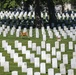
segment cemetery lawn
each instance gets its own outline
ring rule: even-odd
[[[6,52],[8,51],[5,51],[2,47],[2,40],[6,40],[8,43],[8,44],[12,46],[12,49],[15,49],[15,53],[16,52],[20,55],[18,56],[22,56],[23,57],[23,61],[26,62],[27,62],[27,67],[29,68],[33,68],[33,72],[40,72],[40,68],[35,68],[33,63],[31,63],[29,62],[31,61],[26,59],[24,54],[21,53],[21,51],[17,51],[19,50],[14,47],[14,41],[17,40],[18,40],[23,43],[21,44],[24,46],[26,46],[27,50],[30,50],[32,52],[30,53],[35,53],[35,57],[39,57],[40,58],[40,62],[45,62],[47,61],[42,61],[41,59],[41,55],[36,55],[36,52],[34,51],[31,50],[33,49],[29,49],[27,45],[28,45],[28,40],[32,40],[32,42],[37,44],[37,46],[41,46],[42,37],[41,30],[39,30],[40,38],[37,39],[35,36],[36,32],[35,34],[35,29],[33,29],[33,37],[29,39],[28,37],[22,37],[24,38],[18,37],[16,37],[14,33],[13,37],[12,35],[9,34],[11,33],[8,33],[7,37],[3,37],[3,35],[0,35],[0,54],[2,51],[2,55],[5,56],[7,62],[8,60],[10,65],[9,71],[10,69],[10,72],[4,72],[4,68],[0,66],[0,75],[11,75],[11,72],[16,70],[17,72],[18,70],[18,75],[27,75],[27,73],[22,73],[21,71],[21,67],[18,67],[16,62],[15,64],[12,58],[10,58],[10,55]],[[73,50],[69,50],[68,47],[68,42],[73,40],[68,37],[69,38],[65,40],[65,38],[64,40],[62,36],[60,43],[60,44],[63,43],[65,44],[65,49],[66,51],[61,53],[61,55],[65,54],[69,54],[68,55],[69,60],[68,58],[69,63],[66,65],[66,71],[67,73],[68,69],[71,69],[71,64],[70,66],[71,62],[70,61],[73,56],[72,53],[75,51]],[[54,38],[52,39],[50,39],[47,33],[47,30],[46,33],[46,37],[47,35],[46,43],[50,43],[52,48],[53,47],[55,46],[55,42],[57,39],[54,34]],[[46,74],[40,74],[43,75],[48,75],[48,69],[51,68],[52,68],[52,64],[46,64],[46,72],[47,70]],[[59,67],[56,69],[55,68],[55,73],[60,73],[60,68]],[[62,64],[62,60],[60,61],[58,61],[58,66],[60,65],[61,62]],[[76,75],[76,69],[74,69],[74,75]],[[72,42],[75,44],[76,44],[76,41]],[[57,56],[51,56],[51,58],[55,57]],[[57,49],[57,51],[60,51],[60,49]],[[46,49],[42,49],[40,50],[44,50]],[[51,54],[51,51],[50,52]]]

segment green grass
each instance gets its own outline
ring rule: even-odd
[[[10,58],[10,55],[6,53],[8,52],[6,51],[2,48],[2,43],[1,45],[2,41],[2,40],[6,40],[8,43],[8,44],[12,46],[12,49],[15,49],[15,53],[16,51],[19,55],[19,56],[23,57],[23,62],[27,62],[28,69],[30,67],[32,67],[34,72],[40,72],[40,68],[35,68],[33,63],[31,63],[29,62],[31,61],[26,59],[24,54],[20,53],[22,52],[17,50],[19,49],[14,48],[14,41],[16,40],[20,40],[18,41],[22,42],[22,45],[26,46],[27,50],[30,50],[32,54],[33,52],[35,55],[35,57],[39,57],[40,58],[40,62],[45,62],[47,61],[42,61],[41,59],[41,55],[37,55],[36,52],[37,51],[32,51],[32,49],[30,49],[27,47],[28,43],[28,40],[30,40],[26,37],[23,38],[25,39],[19,38],[21,37],[16,38],[15,34],[12,36],[8,33],[7,37],[2,37],[4,36],[0,35],[0,52],[2,52],[2,55],[6,57],[6,61],[9,61],[10,67],[10,72],[4,72],[3,66],[2,68],[0,65],[0,75],[11,75],[11,72],[15,70],[19,72],[17,73],[20,75],[27,75],[27,73],[22,73],[21,71],[21,67],[18,67],[16,62],[15,64],[12,58]],[[73,50],[69,50],[68,47],[68,42],[73,40],[68,37],[68,39],[64,40],[63,38],[61,39],[60,44],[63,43],[65,43],[65,47],[66,51],[61,53],[63,55],[64,54],[68,54],[69,61],[68,59],[69,62],[66,66],[66,71],[71,68],[70,62],[70,58],[71,59],[73,55],[71,54],[75,51]],[[32,40],[33,44],[34,42],[37,43],[37,46],[40,46],[41,44],[42,37],[41,30],[39,30],[40,36],[40,38],[36,39],[35,36],[35,31],[33,28],[33,37],[29,39]],[[53,39],[51,39],[48,37],[48,33],[47,36],[47,38],[46,43],[50,43],[52,48],[53,47],[56,45],[54,44],[57,39],[56,39],[55,34]],[[47,72],[49,68],[52,68],[52,64],[46,64],[46,70]],[[60,73],[60,69],[58,68],[53,70],[55,70],[55,73]],[[58,61],[58,67],[61,62],[62,64],[62,59],[61,61]],[[76,75],[76,71],[74,68],[74,75]],[[45,74],[40,74],[43,75],[49,75],[47,73]],[[51,58],[55,57],[57,56],[51,56]],[[59,49],[56,50],[59,51],[60,51],[60,47]],[[73,43],[75,44],[76,42],[74,41]],[[42,49],[40,50],[44,50],[46,49]],[[51,54],[51,49],[50,52]],[[47,51],[46,53],[48,53]],[[46,32],[47,33],[47,30]]]

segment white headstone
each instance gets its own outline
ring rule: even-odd
[[[64,37],[62,38],[67,39],[67,35],[68,34],[64,33]]]
[[[40,75],[40,72],[34,72],[34,75]]]
[[[29,36],[32,37],[33,36],[32,33],[32,27],[30,27],[29,32]]]
[[[64,64],[68,64],[68,55],[67,54],[63,54],[63,62]]]
[[[33,68],[28,68],[27,71],[27,75],[33,75]]]
[[[26,46],[22,46],[22,54],[26,54]]]
[[[52,56],[55,56],[56,54],[56,48],[54,47],[52,47]]]
[[[8,44],[6,41],[4,44],[4,50],[7,50]]]
[[[18,71],[12,71],[12,75],[18,75]]]
[[[41,48],[45,48],[45,41],[41,41]]]
[[[36,43],[32,43],[32,50],[35,51],[36,51]]]
[[[28,49],[26,52],[26,59],[30,59],[30,51]]]
[[[73,52],[73,58],[76,58],[76,52]]]
[[[46,41],[46,34],[43,34],[43,41]]]
[[[72,37],[72,41],[76,41],[76,38],[74,34]]]
[[[7,62],[9,61],[5,62],[4,67],[4,72],[9,72],[9,62]]]
[[[40,60],[37,56],[35,59],[34,57],[34,66],[36,67],[40,67]]]
[[[74,46],[75,51],[76,53],[76,43]]]
[[[22,43],[19,42],[18,45],[18,50],[21,50],[22,48]]]
[[[28,42],[28,48],[32,48],[32,41],[30,39]]]
[[[14,56],[14,62],[18,62],[18,53],[15,53]]]
[[[69,43],[69,49],[71,49],[72,51],[73,47],[73,42],[71,40]]]
[[[16,37],[19,37],[20,33],[20,30],[18,28],[16,32]]]
[[[61,73],[57,73],[54,75],[61,75]]]
[[[46,43],[46,50],[47,52],[51,51],[50,43]]]
[[[6,31],[3,31],[3,37],[6,37]]]
[[[17,62],[17,66],[20,67],[22,67],[23,63],[24,62]],[[20,60],[19,59],[19,61],[20,61]]]
[[[15,48],[18,48],[18,42],[19,44],[18,40],[15,40],[15,44],[14,42]]]
[[[0,51],[0,58],[2,58],[2,53]]]
[[[36,30],[36,38],[39,38],[39,31],[37,27]]]
[[[48,75],[51,75],[49,74],[54,75],[54,70],[55,69],[51,68],[49,69],[48,70]]]
[[[72,58],[74,59],[71,59],[71,67],[72,69],[76,69],[76,58]]]
[[[61,52],[65,52],[65,44],[61,44],[60,47]]]
[[[5,57],[3,55],[0,60],[2,62],[5,62]],[[4,66],[4,63],[3,64],[2,66]]]
[[[51,63],[51,55],[50,54],[46,54],[46,63]]]
[[[45,51],[41,51],[41,58],[42,60],[46,60],[46,52]]]
[[[57,58],[52,58],[52,68],[57,68],[58,67]]]
[[[61,52],[59,51],[58,50],[56,55],[57,59],[57,60],[61,60]]]
[[[2,32],[2,27],[0,27],[0,36]]]
[[[68,75],[74,75],[74,70],[73,69],[69,69],[68,71]]]
[[[10,35],[13,35],[14,34],[14,30],[11,29],[10,31]]]
[[[15,50],[11,50],[10,57],[11,58],[15,57],[14,56]]]
[[[26,63],[22,65],[22,72],[27,72],[27,63],[25,62]]]
[[[52,40],[53,38],[53,32],[51,30],[49,33],[49,36]]]
[[[34,63],[35,54],[34,56],[34,54],[30,54],[30,63]]]
[[[11,53],[11,45],[7,46],[7,52],[8,54]]]
[[[40,73],[42,74],[46,74],[46,64],[45,63],[41,63],[40,66]]]
[[[41,47],[39,46],[38,45],[36,51],[37,55],[40,55],[41,53]]]
[[[6,43],[6,40],[2,40],[2,48],[4,48]]]
[[[62,62],[60,65],[60,73],[65,75],[66,73],[66,68],[64,64]]]
[[[58,49],[59,49],[59,41],[55,41],[55,48]]]

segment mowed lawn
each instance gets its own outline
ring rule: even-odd
[[[22,67],[18,67],[16,62],[15,64],[12,58],[10,58],[10,56],[7,52],[7,51],[2,48],[2,40],[6,40],[7,41],[10,46],[11,44],[12,49],[14,49],[17,54],[18,52],[19,56],[23,57],[23,62],[27,62],[27,67],[29,68],[33,68],[33,72],[40,72],[40,68],[36,68],[34,67],[34,63],[30,63],[30,60],[27,60],[24,54],[20,53],[22,52],[20,51],[14,47],[14,44],[15,40],[19,40],[17,41],[22,42],[22,45],[25,46],[26,46],[27,50],[30,50],[32,54],[33,52],[35,55],[35,57],[39,57],[40,59],[40,63],[43,62],[47,63],[46,62],[46,61],[41,60],[41,55],[37,55],[36,52],[37,51],[32,51],[32,49],[29,49],[28,46],[28,41],[31,40],[32,40],[33,43],[36,43],[37,46],[41,46],[42,37],[41,30],[40,28],[39,31],[40,38],[36,38],[35,33],[36,35],[35,30],[34,28],[33,31],[33,37],[30,38],[26,37],[20,38],[22,37],[18,37],[14,36],[17,34],[12,35],[11,36],[9,32],[7,36],[8,37],[3,37],[3,35],[0,35],[0,54],[2,51],[2,55],[5,56],[7,62],[8,60],[10,65],[9,67],[11,68],[9,68],[10,72],[4,72],[4,68],[0,66],[0,75],[11,75],[11,72],[14,71],[18,71],[18,75],[27,75],[27,73],[22,73],[21,68]],[[73,50],[69,50],[68,47],[69,40],[70,41],[72,41],[72,39],[68,37],[67,39],[63,39],[63,38],[62,36],[60,43],[60,44],[63,43],[65,44],[65,52],[62,52],[61,55],[66,54],[68,54],[68,60],[69,62],[66,66],[65,64],[66,68],[66,72],[68,72],[68,69],[71,69],[71,64],[70,66],[71,62],[71,58],[73,57],[74,48]],[[46,29],[46,34],[47,40],[46,38],[46,43],[50,43],[51,47],[55,47],[55,42],[57,39],[54,34],[53,40],[52,38],[51,40],[48,35],[47,31]],[[43,75],[48,75],[48,69],[51,68],[52,68],[52,64],[50,63],[51,64],[46,64],[46,74],[40,74]],[[54,73],[60,73],[60,69],[59,66],[61,62],[62,64],[62,60],[60,61],[58,61],[58,68],[53,70],[56,72]],[[74,69],[74,75],[76,75],[76,69]],[[51,55],[51,58],[55,58],[57,56],[53,56]],[[51,50],[50,48],[50,52],[46,52],[46,54],[50,53],[51,54]],[[76,43],[76,41],[73,41],[74,46]],[[60,51],[60,48],[56,50],[56,51]],[[47,49],[41,49],[43,51]]]

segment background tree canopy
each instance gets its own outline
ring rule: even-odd
[[[4,10],[17,7],[21,7],[21,4],[22,0],[0,0],[0,10],[6,9]],[[57,4],[63,4],[67,2],[68,3],[72,3],[70,4],[76,5],[75,2],[76,4],[76,0],[54,0],[54,4],[56,5]],[[47,0],[41,0],[42,4],[43,3]],[[24,3],[28,2],[26,1],[28,0],[23,0]],[[29,0],[30,4],[32,0]]]
[[[0,0],[0,8],[1,10],[6,9],[15,8],[16,7],[20,7],[21,5],[22,0],[4,0]],[[23,0],[25,2],[27,0]]]

